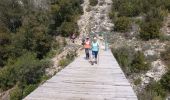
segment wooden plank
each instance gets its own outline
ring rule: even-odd
[[[83,58],[84,56],[82,55],[75,60],[74,61],[74,62],[69,65],[64,69],[58,73],[53,77],[40,86],[23,100],[137,100],[136,94],[134,92],[130,84],[126,78],[123,72],[116,61],[112,54],[110,50],[108,51],[104,51],[100,52],[100,57],[103,59],[100,59],[100,63],[94,66],[90,65],[88,61]]]

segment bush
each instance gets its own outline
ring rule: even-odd
[[[1,80],[0,85],[1,89],[4,90],[8,89],[12,87],[17,83],[20,83],[24,85],[35,84],[39,82],[40,82],[41,78],[45,73],[45,69],[48,65],[49,67],[49,62],[45,61],[41,61],[37,59],[36,60],[36,55],[35,55],[31,53],[27,53],[25,54],[16,60],[14,64],[10,64],[2,69],[0,71],[0,82]]]
[[[122,17],[118,18],[115,22],[115,25],[114,30],[120,32],[125,32],[129,31],[131,23],[130,19],[126,17]]]
[[[160,81],[161,84],[164,88],[165,89],[169,91],[170,93],[170,71],[169,71],[164,75],[163,75],[162,79]]]
[[[135,52],[134,49],[125,47],[121,47],[123,48],[119,48],[115,50],[112,49],[112,51],[115,57],[121,67],[122,67],[123,71],[127,74],[125,75],[129,75],[133,73],[141,72],[145,71],[149,69],[150,65],[145,58],[143,53],[141,52]]]
[[[148,22],[144,23],[141,25],[140,36],[143,40],[148,40],[158,38],[160,37],[160,26],[159,22],[155,21],[151,21],[153,22]]]
[[[142,52],[138,51],[135,55],[133,61],[132,59],[131,67],[131,71],[137,73],[139,72],[148,70],[150,66],[149,65],[149,64],[146,60],[144,54]]]
[[[71,64],[72,59],[73,61],[76,55],[77,56],[76,52],[73,52],[69,53],[65,56],[67,57],[60,60],[58,65],[64,67],[68,65],[70,62]]]
[[[166,95],[166,91],[165,90],[161,85],[159,82],[151,82],[145,89],[145,90],[138,94],[138,99],[141,100],[165,100]]]
[[[112,51],[115,57],[119,64],[122,68],[124,72],[128,75],[129,74],[131,74],[130,69],[131,63],[133,59],[134,54],[134,50],[132,48],[128,47],[121,47],[123,48],[113,49],[112,50]]]
[[[10,92],[10,100],[21,100],[22,98],[22,90],[17,86],[11,91]]]
[[[134,84],[137,85],[141,84],[141,80],[142,82],[141,78],[136,78],[138,79],[134,80]]]
[[[64,67],[68,65],[70,63],[68,59],[64,58],[60,60],[58,65]]]
[[[91,6],[96,6],[98,4],[98,0],[89,0]]]
[[[25,87],[23,91],[23,97],[25,97],[31,93],[31,92],[37,88],[37,85],[29,85]]]
[[[72,22],[63,22],[60,28],[59,29],[60,34],[65,37],[67,37],[71,35],[73,33],[74,33],[76,25],[75,27],[75,24]]]
[[[119,16],[124,16],[131,17],[136,16],[140,14],[140,11],[138,6],[130,2],[125,2],[127,3],[122,3],[122,5],[120,5],[119,10]]]

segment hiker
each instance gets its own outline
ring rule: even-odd
[[[91,47],[89,36],[88,38],[87,36],[84,42],[84,45],[86,57],[86,59],[89,59],[90,56],[89,51]]]
[[[91,63],[93,66],[93,63],[97,63],[95,64],[99,63],[97,61],[99,49],[99,44],[97,40],[97,37],[94,37],[94,39],[92,43],[92,59]]]

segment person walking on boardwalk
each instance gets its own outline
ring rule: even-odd
[[[91,64],[93,65],[95,62],[97,65],[98,62],[97,61],[99,49],[99,44],[97,40],[97,37],[94,37],[92,44],[92,59]]]
[[[90,56],[89,51],[91,47],[91,45],[89,37],[86,37],[86,39],[84,43],[85,52],[86,56],[86,59],[89,59]]]

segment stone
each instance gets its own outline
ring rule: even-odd
[[[144,53],[145,56],[152,56],[156,54],[157,53],[153,50],[146,50]]]
[[[154,77],[152,72],[148,72],[147,74],[146,72],[146,76],[152,78]]]

